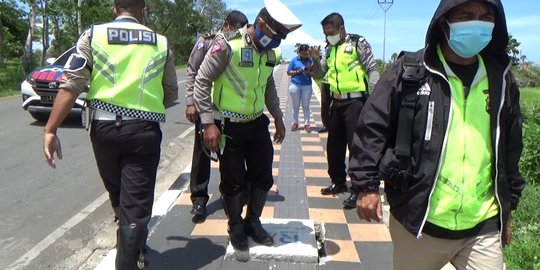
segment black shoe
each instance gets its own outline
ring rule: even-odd
[[[252,237],[253,240],[257,243],[267,246],[271,246],[275,243],[272,237],[262,226],[259,220],[246,220],[244,228],[247,235]]]
[[[206,206],[203,204],[198,204],[198,203],[194,205],[191,211],[192,215],[193,213],[194,215],[192,218],[192,222],[197,224],[199,223],[203,223],[206,219],[206,211],[207,213]]]
[[[241,251],[245,251],[249,250],[249,244],[247,236],[244,229],[244,222],[229,226],[228,232],[230,241],[231,241],[231,245],[237,250]]]
[[[356,208],[356,202],[359,194],[352,192],[350,196],[346,199],[343,202],[343,208],[348,209],[352,209]]]
[[[346,184],[333,184],[321,189],[321,194],[324,195],[329,195],[341,193],[347,191],[347,187]]]
[[[318,131],[318,133],[324,133],[328,131],[328,130],[326,126],[322,126]]]
[[[195,203],[192,208],[191,210],[191,214],[200,215],[205,215],[206,213],[206,205],[201,203]]]

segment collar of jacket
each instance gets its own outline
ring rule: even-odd
[[[138,20],[133,17],[125,15],[121,15],[123,16],[117,16],[119,17],[115,18],[113,22],[128,22],[139,23]]]

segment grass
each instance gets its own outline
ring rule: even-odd
[[[523,193],[517,210],[512,212],[512,225],[513,237],[511,245],[505,248],[504,253],[505,260],[508,270],[540,270],[540,198],[538,195],[540,192],[540,182],[538,178],[538,165],[540,162],[540,141],[539,137],[540,129],[540,123],[535,122],[538,117],[538,108],[540,108],[540,88],[522,88],[520,101],[524,119],[524,141],[525,147],[520,164],[520,169],[525,178],[527,185]]]
[[[4,67],[0,67],[0,97],[12,96],[20,94],[19,87],[20,84],[25,77],[20,61],[6,60]]]

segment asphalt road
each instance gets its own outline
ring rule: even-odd
[[[0,155],[0,264],[2,269],[92,269],[102,257],[115,243],[115,226],[112,222],[112,213],[108,199],[98,174],[87,132],[81,127],[77,119],[65,122],[58,131],[61,140],[64,160],[57,160],[57,167],[55,171],[45,163],[42,150],[43,124],[35,121],[27,112],[22,109],[20,96],[0,99]],[[162,153],[156,191],[156,198],[174,182],[184,167],[190,162],[193,136],[193,125],[184,118],[185,69],[178,70],[179,92],[178,103],[167,110],[167,121],[162,127],[163,132]]]

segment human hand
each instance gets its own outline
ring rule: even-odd
[[[61,144],[59,139],[55,133],[45,133],[44,136],[44,142],[43,146],[45,158],[48,165],[54,169],[56,168],[54,157],[55,151],[59,160],[63,158],[61,147]]]
[[[192,123],[195,123],[198,116],[198,113],[194,105],[187,105],[185,113],[186,114],[186,118]]]
[[[215,124],[207,124],[203,125],[203,141],[204,145],[209,151],[217,153],[219,152],[219,141],[221,133],[220,132],[218,128]]]
[[[276,118],[275,121],[276,133],[275,131],[274,138],[274,142],[278,143],[282,143],[285,137],[285,127],[282,119],[280,118]]]
[[[370,192],[364,192],[366,193],[361,192],[358,197],[356,204],[356,212],[360,219],[363,219],[369,222],[373,220],[380,223],[383,217],[382,210],[382,203],[380,194],[375,191]]]

